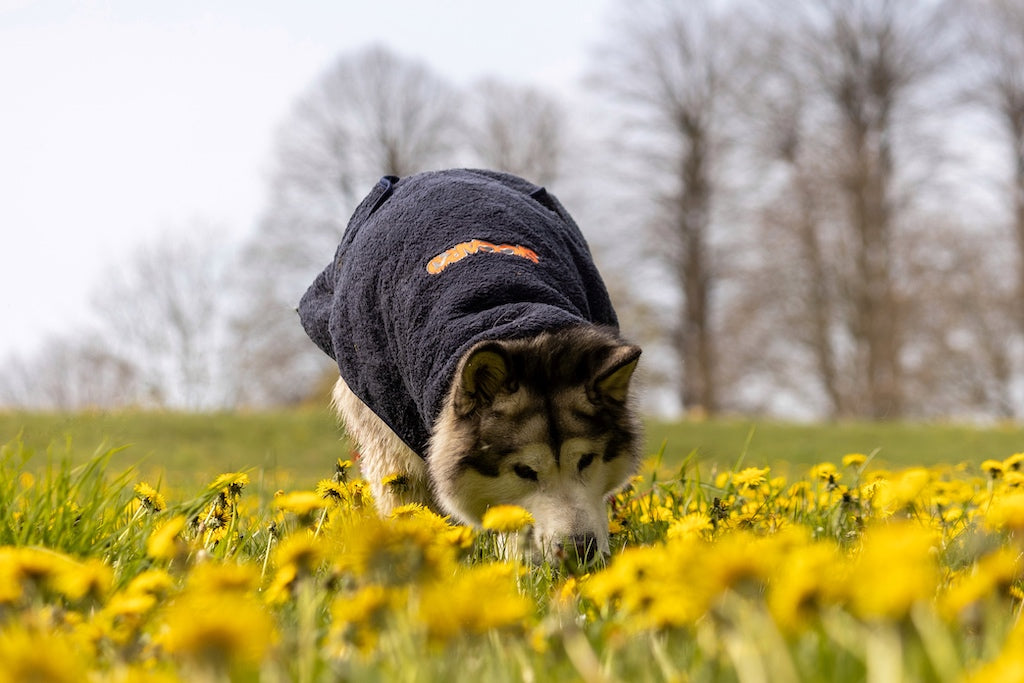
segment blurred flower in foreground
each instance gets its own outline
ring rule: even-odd
[[[256,599],[233,592],[188,592],[176,598],[168,607],[163,616],[163,627],[157,641],[171,654],[218,671],[224,671],[236,666],[255,667],[260,663],[274,641],[273,622],[270,615]]]
[[[484,529],[505,533],[518,531],[534,523],[532,515],[522,507],[514,505],[496,505],[487,509],[483,516],[482,525]]]

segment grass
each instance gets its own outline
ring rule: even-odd
[[[267,488],[309,487],[330,474],[335,459],[348,456],[350,450],[333,417],[326,408],[266,413],[179,414],[137,412],[64,414],[0,413],[0,444],[20,436],[27,448],[42,452],[53,446],[62,451],[67,441],[92,448],[101,444],[122,449],[111,456],[110,469],[122,470],[134,465],[147,479],[162,479],[172,486],[194,487],[221,472],[251,469]],[[647,425],[647,452],[656,453],[664,445],[665,469],[675,469],[689,455],[709,467],[731,467],[742,457],[745,465],[805,467],[821,461],[836,461],[848,452],[877,453],[877,461],[897,466],[967,462],[976,463],[1024,450],[1024,430],[1017,426],[985,428],[956,425],[893,423],[790,424],[749,419],[726,419],[697,422],[650,421]]]
[[[372,511],[367,486],[343,467],[313,490],[291,489],[279,496],[254,495],[249,475],[232,470],[254,452],[287,451],[290,428],[333,452],[316,454],[295,481],[331,475],[319,460],[336,461],[337,444],[330,421],[315,413],[256,416],[25,416],[15,439],[0,447],[0,681],[42,680],[269,681],[696,681],[703,682],[912,680],[939,683],[1019,679],[1024,666],[1024,457],[1003,432],[900,426],[803,427],[720,422],[650,426],[666,445],[609,508],[612,555],[603,565],[580,567],[569,558],[531,563],[501,550],[525,541],[530,516],[514,509],[493,515],[492,530],[461,527],[413,505],[384,520]],[[167,467],[168,483],[155,487],[118,467],[129,451],[87,443],[106,428],[120,430],[108,443],[132,436],[137,448]],[[880,470],[876,459],[844,453],[890,448],[903,464]],[[970,444],[1003,451],[982,463],[963,452]],[[974,463],[956,467],[915,455]],[[180,454],[188,454],[188,467],[174,465]]]

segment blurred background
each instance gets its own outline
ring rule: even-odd
[[[49,411],[132,408],[204,411],[322,405],[337,369],[304,335],[294,310],[304,290],[331,258],[351,211],[380,176],[455,166],[489,167],[519,174],[555,193],[580,223],[610,288],[626,335],[642,344],[646,410],[658,416],[736,414],[797,418],[1012,420],[1024,413],[1024,5],[1014,0],[589,0],[392,2],[63,2],[0,0],[0,407]]]

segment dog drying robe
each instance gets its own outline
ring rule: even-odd
[[[415,452],[424,458],[432,424],[439,413],[460,358],[478,341],[521,338],[568,326],[591,323],[617,327],[617,319],[581,232],[560,203],[543,189],[514,176],[489,171],[451,170],[382,179],[358,206],[345,231],[333,262],[319,275],[302,298],[297,312],[309,337],[338,363],[340,374],[353,392]]]

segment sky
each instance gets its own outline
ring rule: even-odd
[[[215,226],[230,240],[250,233],[264,204],[275,134],[296,99],[338,56],[380,43],[404,57],[419,60],[459,87],[489,75],[562,93],[576,86],[604,29],[611,0],[520,0],[510,3],[487,0],[295,0],[114,0],[102,1],[0,0],[0,358],[29,356],[49,336],[71,333],[89,320],[90,297],[106,273],[161,234],[199,223]]]

